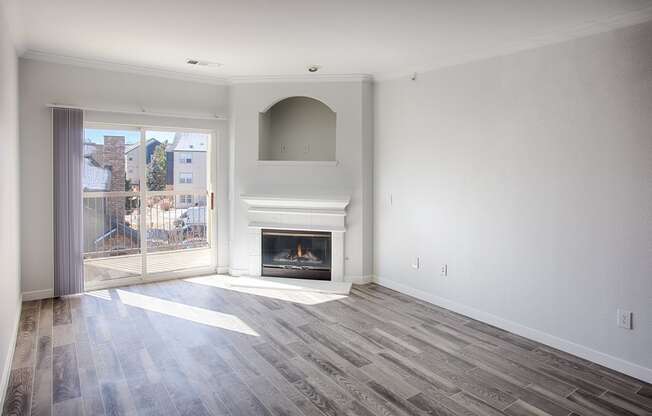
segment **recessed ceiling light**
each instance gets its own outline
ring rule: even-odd
[[[218,67],[222,66],[222,64],[217,62],[214,62],[192,58],[188,58],[186,61],[187,64],[192,65],[199,66]]]
[[[322,66],[316,65],[311,65],[307,68],[309,72],[313,73],[318,71],[321,67]]]

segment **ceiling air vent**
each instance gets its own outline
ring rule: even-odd
[[[192,65],[198,66],[215,67],[219,67],[223,65],[220,63],[203,60],[196,59],[192,58],[188,58],[186,61],[187,64]]]

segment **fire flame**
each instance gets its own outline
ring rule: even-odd
[[[297,249],[297,253],[298,257],[302,257],[303,255],[302,251],[302,247],[300,243],[298,243]]]

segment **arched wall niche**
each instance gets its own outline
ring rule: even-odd
[[[295,96],[282,99],[259,114],[259,161],[336,161],[336,113],[327,105],[321,101],[314,98],[302,96]]]

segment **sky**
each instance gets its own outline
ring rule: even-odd
[[[99,144],[103,144],[103,140],[104,136],[124,136],[126,145],[138,144],[140,137],[140,131],[136,130],[119,130],[97,129],[85,128],[85,141]],[[175,132],[165,131],[146,131],[146,139],[155,138],[161,142],[168,141],[170,144],[174,138]]]

